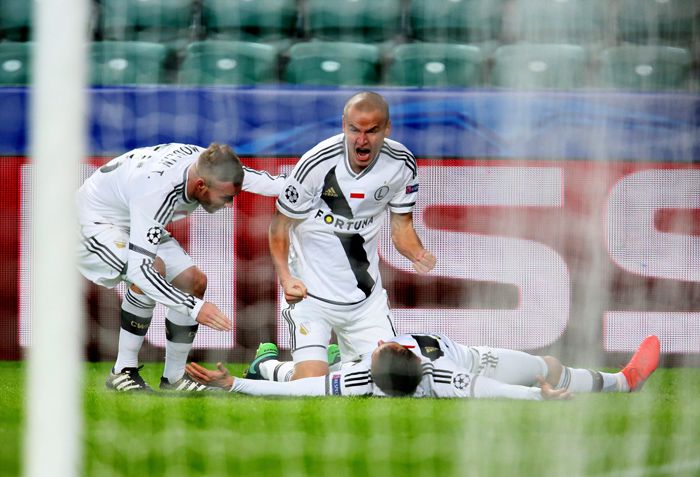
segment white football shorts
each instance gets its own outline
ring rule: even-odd
[[[310,297],[282,310],[282,314],[289,326],[292,345],[291,351],[294,362],[299,362],[312,360],[327,361],[327,350],[331,337],[331,331],[335,331],[343,363],[353,361],[364,357],[375,349],[379,340],[388,341],[396,335],[386,291],[379,286],[366,300],[357,305],[342,307],[329,307],[322,302]]]
[[[126,229],[109,224],[89,224],[81,227],[81,240],[78,246],[78,267],[81,274],[86,278],[94,283],[109,288],[113,288],[126,279],[127,260],[129,239],[129,233]],[[170,282],[187,268],[194,266],[193,260],[185,251],[175,239],[168,235],[166,240],[161,240],[156,254],[166,264],[166,280]]]

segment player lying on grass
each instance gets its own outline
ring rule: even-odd
[[[362,396],[403,396],[449,398],[463,397],[478,398],[506,398],[531,400],[554,399],[566,399],[575,393],[600,392],[629,392],[639,390],[658,365],[660,353],[659,339],[652,335],[643,341],[625,368],[616,373],[611,373],[563,366],[559,360],[550,356],[535,356],[524,352],[495,348],[462,346],[442,334],[402,334],[387,342],[380,341],[371,356],[361,361],[346,364],[325,376],[307,378],[286,382],[270,380],[280,364],[276,347],[269,343],[262,344],[252,364],[261,380],[234,378],[220,362],[215,370],[209,370],[193,362],[187,365],[187,372],[200,383],[224,388],[237,393],[262,396],[312,396],[335,395]]]

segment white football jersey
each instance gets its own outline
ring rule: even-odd
[[[277,201],[278,211],[291,218],[303,220],[292,226],[290,234],[290,270],[304,282],[310,296],[330,304],[347,305],[359,303],[368,297],[376,287],[381,287],[381,278],[379,272],[378,235],[386,217],[386,209],[399,214],[413,211],[419,185],[415,158],[405,146],[387,138],[376,159],[363,171],[356,173],[351,169],[346,151],[345,134],[339,134],[321,142],[301,157],[289,176]]]
[[[173,309],[196,316],[202,301],[177,289],[165,281],[152,266],[159,244],[170,238],[164,227],[173,221],[186,217],[198,207],[199,203],[187,196],[187,175],[190,167],[205,149],[200,146],[174,143],[136,149],[115,158],[100,168],[87,179],[77,193],[76,200],[80,225],[109,224],[123,229],[129,232],[128,272],[130,277],[148,296]],[[265,172],[244,168],[243,190],[275,197],[281,192],[286,176],[272,176]]]

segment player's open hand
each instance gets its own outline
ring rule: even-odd
[[[543,376],[537,376],[537,379],[540,385],[541,390],[541,394],[544,400],[568,400],[573,398],[573,395],[568,390],[562,389],[555,389],[551,384],[547,382]]]
[[[192,362],[186,365],[186,372],[199,383],[210,386],[223,388],[227,389],[231,389],[234,379],[220,361],[217,364],[217,370],[210,370],[194,362]]]
[[[414,261],[413,262],[413,267],[417,272],[422,274],[430,272],[434,268],[436,264],[436,258],[429,250],[423,249],[417,253]]]
[[[294,304],[299,302],[307,297],[307,290],[305,284],[300,280],[294,277],[290,277],[281,284],[283,288],[286,302],[290,304]]]
[[[230,331],[233,329],[233,325],[227,316],[215,305],[209,302],[205,302],[198,314],[196,320],[198,323],[219,331]]]

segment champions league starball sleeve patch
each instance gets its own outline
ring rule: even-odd
[[[146,235],[146,238],[149,243],[153,245],[158,245],[163,235],[163,231],[162,227],[156,226],[152,226],[154,227],[149,228]]]
[[[297,190],[293,185],[289,185],[286,189],[284,193],[286,198],[289,202],[293,204],[297,202],[299,198],[299,194]]]

